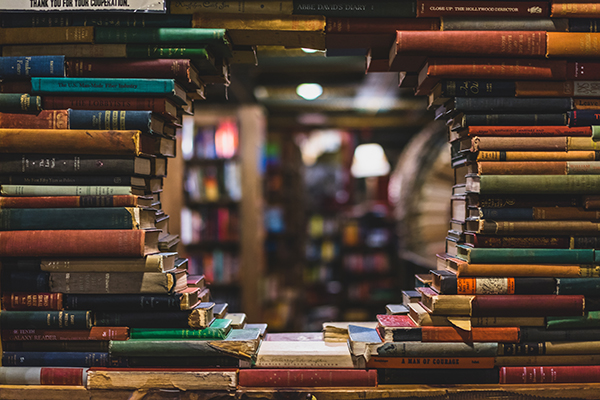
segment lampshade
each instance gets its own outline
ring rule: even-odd
[[[362,144],[356,147],[353,158],[351,169],[352,176],[356,178],[362,178],[387,175],[390,171],[390,165],[382,147],[378,144],[374,143]]]

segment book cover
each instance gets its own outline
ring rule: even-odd
[[[350,352],[347,343],[315,341],[263,341],[258,352],[255,365],[258,368],[340,368],[352,369],[354,366]]]
[[[186,270],[175,270],[166,272],[50,272],[49,285],[51,292],[82,294],[134,294],[139,293],[152,294],[170,294],[177,290],[181,290],[186,287]]]
[[[7,341],[3,342],[3,350],[15,352],[76,352],[108,352],[108,341],[93,340],[83,341],[79,341],[75,340],[71,341],[59,341],[37,340],[28,341],[23,340],[19,341]]]
[[[90,329],[92,326],[92,311],[2,311],[0,314],[0,323],[3,330],[8,329],[45,329],[49,328],[56,329]]]
[[[37,367],[33,366],[27,367],[16,367],[2,366],[0,369],[0,384],[7,385],[55,385],[78,386],[85,386],[87,378],[87,372],[88,368],[78,367],[73,368],[63,367]]]
[[[331,0],[322,0],[318,1],[310,0],[293,0],[293,14],[314,15],[324,15],[330,17],[395,17],[410,18],[416,16],[416,3],[412,1],[400,2],[389,0],[373,0],[369,1],[359,0],[352,0],[341,3]]]
[[[94,207],[129,207],[144,206],[148,207],[152,206],[152,202],[151,198],[137,196],[137,195],[91,195],[87,196],[50,196],[20,197],[10,197],[0,196],[0,208],[53,208]]]
[[[573,365],[571,366],[527,366],[501,367],[499,374],[499,383],[504,384],[535,384],[558,383],[589,383],[598,382],[600,377],[600,366],[587,366]]]
[[[0,78],[5,79],[27,79],[31,77],[65,77],[65,56],[56,56],[41,56],[19,57],[0,57]]]
[[[284,370],[278,369],[241,369],[239,373],[239,385],[243,387],[326,387],[373,386],[377,386],[377,374],[376,370],[355,370],[351,371],[336,369],[288,369]]]
[[[112,357],[106,352],[13,352],[3,351],[2,356],[2,366],[46,366],[69,367],[117,366],[126,366],[126,360],[120,360]]]
[[[184,329],[154,329],[132,328],[130,334],[131,339],[184,339],[188,338],[209,339],[225,339],[231,328],[231,319],[215,319],[210,326],[203,329],[196,330]]]
[[[495,357],[497,353],[498,343],[493,342],[485,343],[471,343],[469,344],[461,342],[439,343],[426,343],[416,341],[412,342],[387,342],[374,348],[373,355],[385,357],[446,357],[450,358],[455,357]]]
[[[37,292],[33,293],[5,292],[2,295],[2,306],[4,310],[15,311],[31,311],[36,310],[40,311],[44,310],[51,311],[49,310],[58,311],[63,310],[63,293],[43,293]]]
[[[42,98],[39,96],[34,96],[24,93],[0,93],[0,112],[13,113],[39,113],[42,109]]]
[[[45,95],[40,97],[40,109],[49,110],[61,110],[65,109],[88,110],[122,110],[127,111],[131,110],[150,111],[162,115],[171,120],[177,120],[179,105],[166,97],[158,97],[142,96],[138,97],[126,96],[91,96],[71,95],[66,93],[63,95]],[[0,101],[5,94],[0,93]]]
[[[90,341],[127,340],[129,337],[129,328],[124,326],[108,326],[104,327],[94,326],[90,328],[80,329],[55,329],[35,328],[27,329],[22,327],[11,329],[3,328],[0,332],[4,341]]]
[[[495,367],[494,357],[404,357],[387,357],[373,356],[366,363],[366,368],[383,369],[387,369],[391,368],[398,369],[473,369],[490,369]]]
[[[143,294],[110,294],[106,295],[84,294],[66,294],[64,300],[64,305],[66,309],[73,310],[81,310],[92,309],[96,311],[155,311],[178,310],[189,310],[199,302],[198,294],[199,289],[187,289],[180,292],[169,294],[154,293],[149,295]]]
[[[550,13],[550,7],[548,1],[495,1],[490,4],[482,4],[476,1],[455,1],[451,3],[441,0],[417,0],[417,17],[434,17],[457,16],[473,16],[485,18],[492,17],[522,17],[541,18],[548,17]]]
[[[469,263],[478,264],[502,263],[511,264],[542,263],[587,264],[592,264],[596,261],[595,249],[533,249],[529,248],[525,249],[511,248],[473,248],[467,245],[458,244],[457,247],[457,258],[461,259]]]
[[[460,384],[497,384],[499,381],[498,368],[486,369],[452,369],[448,368],[442,369],[419,369],[404,369],[384,368],[378,370],[378,383],[381,384],[447,384],[451,385]]]
[[[42,44],[65,43],[92,43],[94,40],[94,27],[42,27],[30,28],[26,27],[12,28],[3,28],[0,32],[0,44],[4,45],[25,44]]]

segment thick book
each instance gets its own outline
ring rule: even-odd
[[[78,196],[46,196],[24,197],[10,197],[0,196],[0,208],[62,208],[85,207],[136,207],[140,206],[147,207],[151,207],[155,204],[152,198],[135,195],[96,195]]]
[[[37,94],[41,95],[50,94],[55,95],[59,94],[78,95],[115,95],[126,94],[131,95],[166,96],[181,105],[186,105],[186,93],[184,88],[173,79],[154,79],[132,78],[94,78],[68,77],[66,78],[31,78],[31,94]]]
[[[498,351],[498,356],[544,355],[579,355],[600,354],[600,341],[563,341],[561,342],[534,342],[508,343],[499,344]]]
[[[142,257],[148,254],[159,253],[157,248],[159,231],[135,230],[86,230],[82,231],[60,230],[38,230],[34,231],[10,231],[0,232],[0,256],[5,257]]]
[[[542,137],[565,136],[575,136],[592,137],[592,127],[544,126],[470,126],[458,131],[454,131],[455,136],[451,137],[456,139],[466,137],[496,136],[501,137],[511,136],[520,137]]]
[[[23,230],[39,230],[50,229],[54,230],[117,229],[155,229],[155,210],[136,207],[99,207],[97,208],[17,208],[0,209],[0,230],[8,231]]]
[[[486,18],[495,17],[527,17],[536,19],[541,18],[548,17],[550,13],[550,9],[548,1],[495,1],[490,4],[482,4],[476,1],[468,0],[462,0],[453,2],[451,6],[445,0],[417,0],[417,17],[435,17],[458,16],[465,16]]]
[[[65,57],[58,55],[56,56],[0,57],[0,78],[5,79],[28,79],[31,77],[65,77]]]
[[[89,13],[82,13],[66,12],[64,11],[60,13],[14,13],[3,15],[0,21],[2,27],[33,27],[56,26],[111,26],[115,25],[122,26],[187,26],[191,23],[191,15],[169,15],[144,12],[124,13],[99,12]],[[157,7],[161,2],[156,3]]]
[[[459,15],[448,15],[441,17],[441,30],[467,31],[468,30],[474,31],[485,30],[499,30],[510,31],[521,30],[544,31],[553,31],[564,32],[573,31],[568,18],[547,18],[539,17],[533,18],[522,16],[514,16],[497,17],[493,16],[484,18],[465,16]],[[512,1],[510,5],[516,5]],[[524,3],[518,2],[519,5]]]
[[[21,183],[23,184],[0,184],[0,195],[5,196],[22,196],[26,197],[39,196],[68,196],[111,195],[134,195],[141,196],[153,193],[144,188],[137,186],[133,186],[95,185],[91,186],[87,185],[67,185],[63,184],[59,185]]]
[[[499,373],[499,383],[504,384],[537,384],[560,383],[595,383],[600,382],[600,366],[594,365],[585,366],[577,365],[572,365],[568,366],[521,366],[501,367]]]
[[[387,342],[372,348],[372,355],[384,357],[444,357],[448,358],[453,357],[493,357],[497,355],[498,343],[493,342],[483,343],[468,343],[460,342],[438,343],[425,343],[417,341],[410,341],[408,342]]]
[[[497,384],[499,381],[498,368],[482,369],[453,369],[449,368],[443,369],[405,369],[383,368],[378,370],[378,384],[431,384],[435,385],[444,384],[452,385],[459,384]]]
[[[416,341],[420,341],[424,343],[439,342],[462,342],[466,343],[481,342],[511,343],[519,341],[519,327],[473,327],[469,330],[466,330],[452,326],[423,326],[417,327],[396,329],[391,336],[392,342]]]
[[[164,252],[163,253],[149,254],[144,257],[136,257],[122,258],[117,257],[107,258],[94,257],[70,258],[61,257],[57,258],[26,258],[4,259],[2,265],[5,270],[11,270],[59,272],[166,272],[174,269],[177,253],[171,252],[172,253]]]
[[[596,354],[577,354],[575,355],[529,355],[507,356],[497,356],[495,360],[497,366],[501,367],[510,366],[522,366],[526,365],[545,366],[552,366],[559,365],[563,366],[574,365],[597,365],[600,361],[600,355]]]
[[[457,247],[457,258],[473,264],[484,264],[497,263],[516,264],[539,263],[587,264],[591,264],[598,263],[597,256],[594,249],[561,249],[529,248],[522,249],[516,248],[474,248],[467,245],[458,244]]]
[[[568,220],[564,221],[506,221],[481,220],[473,222],[476,224],[467,228],[476,234],[499,235],[521,235],[525,236],[542,235],[562,235],[566,234],[579,235],[595,235],[600,226],[598,222],[590,221],[572,221]],[[586,247],[585,248],[573,249],[566,249],[565,251],[577,250],[572,255],[583,250],[593,250]],[[545,249],[548,250],[563,250],[561,249]],[[501,250],[499,249],[484,249],[487,250]],[[569,257],[570,252],[564,256]],[[518,249],[509,249],[513,251]]]
[[[490,175],[472,176],[470,175],[466,177],[467,181],[467,191],[478,193],[495,194],[495,193],[528,194],[558,194],[562,193],[569,194],[596,194],[600,193],[600,175]]]
[[[595,2],[565,1],[551,1],[550,15],[552,18],[567,17],[576,19],[583,18],[596,18],[600,17],[600,10]]]
[[[174,311],[176,310],[164,311],[157,311],[150,313],[146,313],[123,311],[99,311],[94,314],[94,326],[127,326],[131,328],[163,328],[202,329],[208,326],[213,319],[212,307],[215,303],[199,303],[190,310]]]
[[[490,369],[495,367],[495,357],[424,357],[420,356],[412,357],[388,357],[372,356],[366,363],[366,368],[383,369],[387,369],[391,368],[396,369],[475,369]]]
[[[521,327],[521,342],[560,342],[571,341],[575,342],[588,341],[593,341],[597,340],[600,329],[596,328],[577,328],[555,329],[548,329],[545,327]]]
[[[555,294],[557,286],[555,278],[523,277],[458,277],[454,274],[437,276],[437,282],[435,273],[433,286],[441,294],[458,294],[462,295],[475,294]]]
[[[23,328],[17,328],[11,329],[3,328],[0,332],[4,341],[90,341],[127,340],[129,337],[129,328],[122,326],[102,327],[94,326],[88,329],[57,329],[33,328],[29,329]]]
[[[481,277],[485,276],[492,277],[541,277],[571,278],[599,277],[600,271],[596,271],[595,265],[557,264],[506,264],[502,263],[486,264],[471,264],[458,259],[454,264],[455,271],[459,277]]]
[[[132,110],[149,111],[159,114],[171,120],[178,120],[178,115],[179,105],[169,98],[144,96],[136,97],[114,95],[116,96],[79,96],[66,93],[63,95],[45,95],[40,97],[40,109],[49,110],[62,110],[66,109],[83,110],[119,110],[128,111]],[[0,99],[4,95],[0,93]]]
[[[550,248],[573,249],[594,249],[600,246],[600,236],[564,236],[560,235],[552,236],[501,236],[489,235],[465,232],[465,244],[480,248]]]
[[[148,176],[152,174],[152,159],[133,156],[113,156],[58,154],[5,154],[0,159],[0,175],[81,175],[85,176],[96,175],[114,176],[118,175],[125,176],[137,175]]]
[[[401,18],[381,17],[377,18],[359,17],[328,17],[326,20],[325,30],[326,34],[362,34],[369,33],[390,34],[395,35],[395,31],[401,26],[403,30],[440,30],[440,20],[437,18],[422,18],[418,19],[410,18]]]
[[[586,210],[574,207],[533,207],[531,208],[515,208],[511,209],[501,208],[482,208],[478,209],[479,217],[483,219],[498,220],[506,221],[513,220],[529,221],[550,220],[568,220],[572,221],[591,220],[600,220],[600,213],[596,210]]]
[[[3,310],[16,311],[40,311],[44,310],[48,311],[52,310],[57,311],[63,310],[63,293],[54,293],[32,292],[27,293],[19,292],[6,292],[2,294],[2,306]]]
[[[236,368],[240,367],[249,368],[251,363],[247,360],[242,360],[233,356],[226,356],[210,357],[127,357],[128,367],[135,368],[150,367],[155,368],[159,367],[164,368],[203,368],[207,367]]]
[[[476,156],[476,161],[562,161],[600,161],[600,152],[595,150],[583,151],[527,151],[506,151],[479,151]]]
[[[352,357],[346,342],[337,343],[333,342],[315,341],[263,341],[258,352],[255,365],[258,368],[333,368],[350,369],[354,368]]]
[[[24,93],[0,93],[0,112],[17,113],[39,113],[42,109],[42,98],[39,96],[34,96]]]
[[[23,340],[19,341],[3,341],[3,350],[15,352],[42,352],[46,351],[51,352],[108,352],[108,348],[109,340],[99,340],[85,340],[81,341],[77,340],[63,341],[34,340],[30,341]]]
[[[103,295],[87,294],[66,294],[64,298],[64,307],[69,310],[81,310],[92,309],[96,311],[148,311],[189,310],[199,302],[199,289],[195,288],[189,288],[170,294],[107,294]]]
[[[567,58],[571,57],[588,58],[593,59],[599,57],[594,47],[591,43],[596,42],[600,37],[600,33],[594,32],[548,32],[546,42],[546,56],[549,58]]]
[[[107,352],[15,352],[3,351],[2,356],[2,366],[54,366],[75,367],[110,366],[126,366],[126,360],[121,360],[114,358]]]
[[[576,161],[549,161],[545,162],[531,161],[524,161],[518,162],[514,161],[480,161],[475,164],[477,169],[475,172],[480,175],[580,175],[595,174],[600,173],[600,162],[596,161],[588,161],[584,162]]]
[[[548,137],[542,140],[536,137],[510,137],[472,136],[460,140],[460,151],[469,151],[473,152],[482,151],[534,151],[547,152],[570,151],[593,151],[600,150],[600,145],[595,141],[593,137],[576,137],[566,136]]]
[[[231,320],[227,319],[215,319],[209,326],[203,329],[196,330],[184,329],[154,329],[132,328],[130,334],[131,339],[186,339],[190,338],[207,339],[225,339],[231,328]]]
[[[26,367],[18,367],[2,366],[0,369],[0,384],[5,385],[50,385],[73,386],[86,386],[88,368],[78,367],[71,368],[67,367],[38,367],[34,366]]]
[[[573,102],[571,98],[559,97],[561,98],[553,98],[547,97],[543,98],[527,97],[529,98],[509,97],[456,97],[443,105],[453,112],[496,114],[507,113],[521,114],[536,113],[542,113],[546,114],[567,112],[573,110]],[[582,123],[578,125],[570,123],[570,126],[583,126],[587,124]],[[570,113],[570,122],[574,119]]]
[[[12,28],[3,28],[0,32],[0,44],[4,45],[23,44],[42,44],[65,43],[93,43],[94,39],[94,27],[66,27],[57,26],[53,27],[42,27],[30,28],[26,27]]]
[[[87,389],[154,390],[158,389],[175,390],[198,390],[233,391],[237,388],[238,380],[237,375],[239,370],[230,368],[197,369],[191,368],[170,368],[166,370],[162,368],[92,368],[88,371],[87,384]]]
[[[54,129],[42,130],[42,135],[39,129],[19,129],[1,128],[0,137],[2,141],[2,153],[35,153],[46,154],[50,153],[61,154],[86,154],[120,156],[134,156],[147,155],[152,156],[158,154],[156,147],[157,142],[155,138],[138,130],[97,130],[75,129]]]
[[[3,330],[10,329],[28,329],[88,329],[92,327],[92,315],[91,311],[2,311],[0,314],[0,323]]]
[[[239,380],[238,385],[244,387],[350,387],[348,386],[372,387],[377,385],[377,374],[376,370],[355,370],[351,371],[336,369],[288,369],[284,370],[278,369],[241,369],[238,378]]]
[[[330,17],[394,17],[411,18],[416,16],[416,2],[410,1],[397,2],[392,0],[373,0],[366,2],[359,0],[351,0],[340,3],[333,0],[293,0],[293,14],[312,15],[324,15]]]

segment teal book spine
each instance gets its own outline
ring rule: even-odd
[[[480,175],[479,193],[486,194],[576,194],[600,194],[600,175]]]
[[[156,28],[152,27],[144,28],[96,27],[94,37],[96,44],[132,44],[136,43],[141,44],[168,44],[173,47],[191,45],[197,46],[206,45],[216,54],[228,58],[232,56],[231,49],[231,45],[227,37],[225,29],[189,28]]]
[[[600,278],[587,278],[583,279],[579,278],[557,278],[557,294],[562,295],[582,295],[586,296],[597,297],[600,292]]]
[[[588,311],[585,315],[581,316],[561,317],[546,317],[546,329],[551,330],[558,329],[556,330],[587,328],[600,328],[600,311]]]
[[[92,325],[91,311],[2,311],[0,314],[0,326],[4,329],[90,329]]]
[[[189,340],[179,339],[130,339],[126,341],[111,341],[109,344],[109,351],[112,356],[127,357],[169,357],[222,356],[223,352],[215,349],[209,345],[210,340],[201,340],[195,339]]]
[[[462,260],[475,264],[497,264],[501,263],[510,264],[542,264],[546,263],[553,264],[593,264],[595,261],[595,249],[571,249],[513,248],[473,248],[463,245],[457,245],[457,257]]]
[[[0,230],[8,231],[13,230],[70,230],[93,229],[137,229],[139,226],[135,218],[131,209],[122,207],[99,207],[97,208],[25,208],[21,209],[15,208],[0,209]]]

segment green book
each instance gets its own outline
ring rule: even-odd
[[[148,27],[144,28],[130,27],[96,27],[94,33],[95,43],[100,44],[122,43],[127,44],[139,43],[140,44],[168,44],[173,47],[178,46],[187,46],[192,45],[196,46],[207,45],[210,50],[217,56],[228,58],[232,58],[232,46],[228,37],[225,29],[189,28],[164,28]]]
[[[589,311],[582,316],[560,317],[546,317],[546,329],[551,330],[558,329],[556,330],[579,328],[596,328],[600,327],[600,311]]]
[[[600,278],[587,278],[583,279],[579,278],[557,278],[557,294],[562,295],[582,295],[586,296],[597,297],[600,292]]]
[[[29,94],[7,93],[0,93],[0,112],[11,113],[39,113],[42,109],[42,98],[39,96],[30,96]]]
[[[215,319],[209,327],[197,330],[187,329],[163,329],[141,328],[130,328],[130,339],[185,339],[189,338],[208,339],[225,339],[231,328],[231,320],[227,319]]]
[[[457,250],[457,258],[473,264],[525,264],[529,263],[534,264],[590,264],[597,263],[595,249],[556,249],[534,248],[473,248],[469,246],[460,244],[456,246]]]
[[[466,180],[466,185],[467,191],[476,193],[487,194],[600,194],[600,175],[480,175],[467,175]]]
[[[55,94],[82,95],[86,94],[95,95],[107,95],[112,94],[132,96],[140,95],[157,96],[166,96],[182,105],[186,105],[186,90],[172,79],[119,78],[60,77],[59,78],[47,77],[41,77],[39,78],[31,78],[31,88],[33,94]]]

